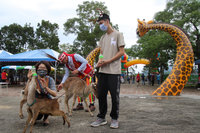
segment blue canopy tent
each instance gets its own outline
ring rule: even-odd
[[[59,54],[59,53],[51,49],[36,49],[38,50],[34,50],[25,52],[12,55],[3,57],[0,56],[0,66],[13,65],[19,65],[23,66],[32,65],[32,66],[36,64],[37,62],[45,60],[46,61],[50,62],[50,64],[52,64],[55,68],[55,80],[56,78],[56,72],[57,64],[56,60],[52,59],[48,57],[47,57],[45,53],[46,53],[56,58],[58,58]]]
[[[0,50],[0,58],[9,57],[7,56],[14,55],[4,50]]]
[[[54,63],[57,61],[55,60],[50,58],[45,55],[45,53],[49,54],[56,58],[58,57],[59,53],[51,49],[39,49],[37,50],[29,51],[21,53],[8,56],[4,57],[0,57],[0,64],[1,66],[10,65],[34,65],[38,62],[43,60]]]
[[[32,69],[33,66],[5,66],[0,69],[11,69],[15,70],[26,69]]]

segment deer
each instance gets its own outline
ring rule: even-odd
[[[70,116],[72,116],[73,107],[74,107],[76,100],[77,96],[81,97],[82,98],[83,98],[85,104],[91,116],[94,116],[90,109],[86,100],[88,96],[91,92],[94,92],[95,96],[96,94],[97,96],[96,87],[95,83],[91,83],[90,85],[87,85],[86,81],[78,77],[70,77],[64,82],[63,87],[64,91],[65,89],[65,104],[66,104],[69,115]],[[73,96],[73,101],[71,110],[69,107],[69,102],[68,104],[69,99]]]
[[[32,133],[32,130],[35,122],[39,114],[48,114],[54,116],[62,116],[63,120],[63,125],[65,125],[65,121],[67,121],[68,127],[69,129],[70,125],[70,122],[68,118],[64,112],[59,109],[59,105],[58,98],[54,99],[43,98],[41,99],[35,98],[35,94],[37,86],[36,83],[36,78],[34,75],[31,80],[32,81],[29,81],[27,85],[28,93],[27,98],[27,102],[28,108],[27,106],[28,117],[23,133],[25,133],[30,122],[30,133]]]
[[[23,88],[22,93],[23,98],[22,99],[20,102],[19,115],[19,116],[22,120],[24,117],[22,109],[23,109],[23,105],[27,102],[28,88],[28,87],[30,80],[29,78],[28,80],[25,87]]]

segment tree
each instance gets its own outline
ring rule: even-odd
[[[14,54],[25,51],[27,48],[29,44],[34,42],[34,32],[33,27],[27,24],[23,27],[22,26],[15,23],[14,24],[10,24],[12,25],[2,27],[0,31],[0,49],[3,49],[9,52]]]
[[[28,50],[26,49],[31,49],[31,45],[32,46],[36,44],[35,37],[35,33],[33,27],[32,28],[29,23],[29,25],[27,24],[25,24],[23,31],[24,35],[25,33],[26,42],[24,47],[24,51]]]
[[[200,1],[198,0],[169,0],[168,2],[165,10],[157,13],[155,16],[155,19],[159,22],[163,22],[172,23],[179,26],[180,27],[188,34],[193,45],[193,49],[195,54],[195,59],[200,59],[200,18]],[[200,64],[199,66],[199,73],[200,71]]]
[[[175,43],[173,39],[169,34],[162,31],[157,31],[153,30],[151,31],[150,31],[144,36],[137,41],[137,42],[141,48],[140,47],[140,51],[137,52],[138,57],[143,58],[149,59],[151,62],[150,64],[146,66],[146,70],[147,68],[150,74],[152,72],[156,69],[161,70],[159,71],[161,74],[161,78],[163,77],[164,71],[168,69],[168,61],[171,60],[173,64],[173,60],[175,59],[176,51],[176,47]],[[160,58],[158,61],[156,54],[159,53],[160,53]]]
[[[31,45],[32,49],[44,49],[49,48],[55,50],[59,50],[58,44],[59,46],[59,40],[57,31],[59,28],[58,24],[55,23],[53,24],[48,21],[42,20],[40,25],[40,23],[38,23],[36,31],[36,45]]]
[[[132,45],[131,48],[125,48],[125,50],[126,54],[132,57],[138,57],[139,55],[138,54],[140,50],[141,52],[141,47],[139,45],[135,44],[136,45]]]
[[[78,35],[77,36],[73,43],[73,52],[78,53],[86,57],[97,45],[97,41],[99,41],[101,36],[105,33],[99,29],[99,25],[95,23],[97,22],[95,20],[99,17],[100,13],[101,12],[97,9],[100,9],[105,13],[109,14],[109,12],[103,2],[91,1],[92,2],[86,1],[81,5],[78,5],[78,9],[76,10],[77,14],[78,17],[72,18],[67,20],[66,24],[65,22],[64,25],[65,35],[72,34]],[[114,26],[117,27],[117,26],[118,25]]]
[[[75,53],[74,52],[74,50],[72,45],[68,43],[66,44],[61,44],[60,47],[60,52],[64,51],[65,52],[69,54]]]
[[[167,6],[165,10],[157,13],[155,15],[155,22],[168,23],[174,24],[177,25],[187,32],[190,37],[190,39],[192,43],[196,42],[196,46],[194,47],[194,51],[198,45],[199,31],[198,27],[200,23],[200,11],[199,6],[200,8],[200,2],[196,0],[181,0],[183,1],[175,0],[169,0],[167,4]],[[149,31],[146,35],[138,40],[139,45],[142,49],[137,53],[140,57],[147,58],[151,59],[151,64],[148,66],[150,70],[155,67],[160,67],[160,72],[163,73],[164,69],[168,69],[168,63],[170,60],[172,65],[175,59],[176,49],[175,41],[173,39],[169,34],[162,31],[158,31],[154,30],[153,31]],[[156,60],[156,53],[157,53],[160,52],[161,56],[160,57],[160,61]]]

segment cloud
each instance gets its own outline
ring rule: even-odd
[[[61,43],[73,43],[73,36],[67,37],[63,35],[64,31],[63,28],[63,24],[70,18],[76,17],[76,9],[78,8],[78,4],[82,4],[84,0],[72,0],[74,1],[68,0],[7,0],[1,1],[0,10],[0,16],[1,20],[0,23],[0,27],[14,23],[19,23],[17,24],[23,25],[27,23],[31,23],[31,24],[35,29],[37,25],[42,20],[48,20],[52,23],[57,23],[60,28],[58,32]],[[108,0],[98,0],[104,2],[110,12],[110,16],[111,20],[114,24],[118,24],[120,32],[123,32],[126,44],[126,47],[130,47],[136,43],[137,39],[136,31],[137,25],[137,20],[138,18],[142,19],[151,20],[155,14],[155,13],[164,9],[166,4],[166,0],[142,0],[138,1],[130,0],[122,0],[118,1]],[[63,38],[70,38],[66,39]]]
[[[37,25],[42,20],[48,20],[52,23],[57,23],[59,26],[58,34],[61,42],[61,44],[68,43],[72,44],[75,37],[74,35],[64,36],[63,24],[70,18],[76,17],[76,9],[78,8],[78,4],[82,4],[84,0],[5,0],[1,0],[0,9],[0,27],[14,23],[20,24],[22,26],[27,23],[31,23],[31,27],[32,25],[35,29]],[[137,18],[142,19],[149,20],[153,19],[156,12],[162,11],[165,7],[167,0],[137,0],[139,1],[133,0],[98,0],[104,2],[110,12],[110,17],[113,24],[118,24],[120,32],[123,32],[126,45],[127,48],[132,46],[132,45],[136,44],[137,38],[136,32],[137,24]],[[142,64],[138,69],[140,71],[142,70],[143,66]]]

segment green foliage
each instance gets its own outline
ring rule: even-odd
[[[132,57],[139,57],[140,56],[139,53],[141,51],[141,47],[138,45],[132,45],[131,48],[125,48],[125,50],[126,54]]]
[[[200,58],[200,26],[199,28],[200,22],[200,1],[198,0],[169,0],[167,4],[167,6],[165,10],[156,14],[155,19],[158,22],[164,22],[171,23],[177,25],[183,29],[189,36],[192,43],[195,54],[196,59],[199,58]]]
[[[49,48],[54,50],[58,50],[59,49],[58,44],[59,46],[59,40],[57,31],[59,27],[57,23],[52,24],[48,21],[42,20],[40,25],[40,23],[39,22],[37,26],[38,28],[36,30],[36,45],[32,46],[32,48],[37,49],[44,49]]]
[[[68,43],[69,44],[62,44],[58,47],[60,47],[60,53],[63,52],[67,52],[65,53],[72,54],[73,53],[73,49],[72,45]]]
[[[21,52],[22,52],[27,49],[27,48],[29,44],[34,42],[34,32],[33,27],[29,27],[31,26],[26,24],[24,27],[23,27],[19,25],[14,23],[15,24],[10,24],[12,25],[2,27],[0,31],[0,49],[2,49],[14,54]]]
[[[100,11],[96,9],[100,9],[105,13],[109,14],[109,12],[103,2],[91,1],[86,1],[82,3],[84,4],[78,5],[78,9],[76,10],[77,14],[78,17],[72,18],[67,20],[66,24],[65,22],[64,25],[65,35],[72,34],[78,35],[74,41],[72,46],[72,50],[74,53],[78,53],[86,57],[97,45],[97,43],[100,39],[100,38],[104,33],[99,29],[99,25],[97,24],[95,20],[99,17]],[[118,28],[117,24],[115,27]]]
[[[141,49],[138,53],[139,57],[142,58],[150,59],[151,63],[148,67],[151,69],[161,67],[164,69],[168,69],[168,61],[170,60],[174,60],[175,58],[174,59],[176,52],[175,47],[176,47],[175,43],[168,33],[166,33],[162,31],[149,31],[146,35],[138,40],[139,45],[141,48]],[[159,52],[160,54],[160,60],[157,60],[156,54]]]
[[[48,48],[56,50],[59,50],[58,46],[59,44],[59,40],[57,31],[58,29],[58,25],[54,23],[55,24],[51,24],[49,21],[45,21],[43,19],[41,23],[42,24],[38,23],[38,28],[36,29],[36,33],[33,28],[33,27],[30,26],[30,24],[25,24],[24,28],[20,25],[15,23],[8,25],[10,26],[5,26],[0,29],[0,49],[2,49],[14,54],[26,51],[28,49],[44,49]]]

